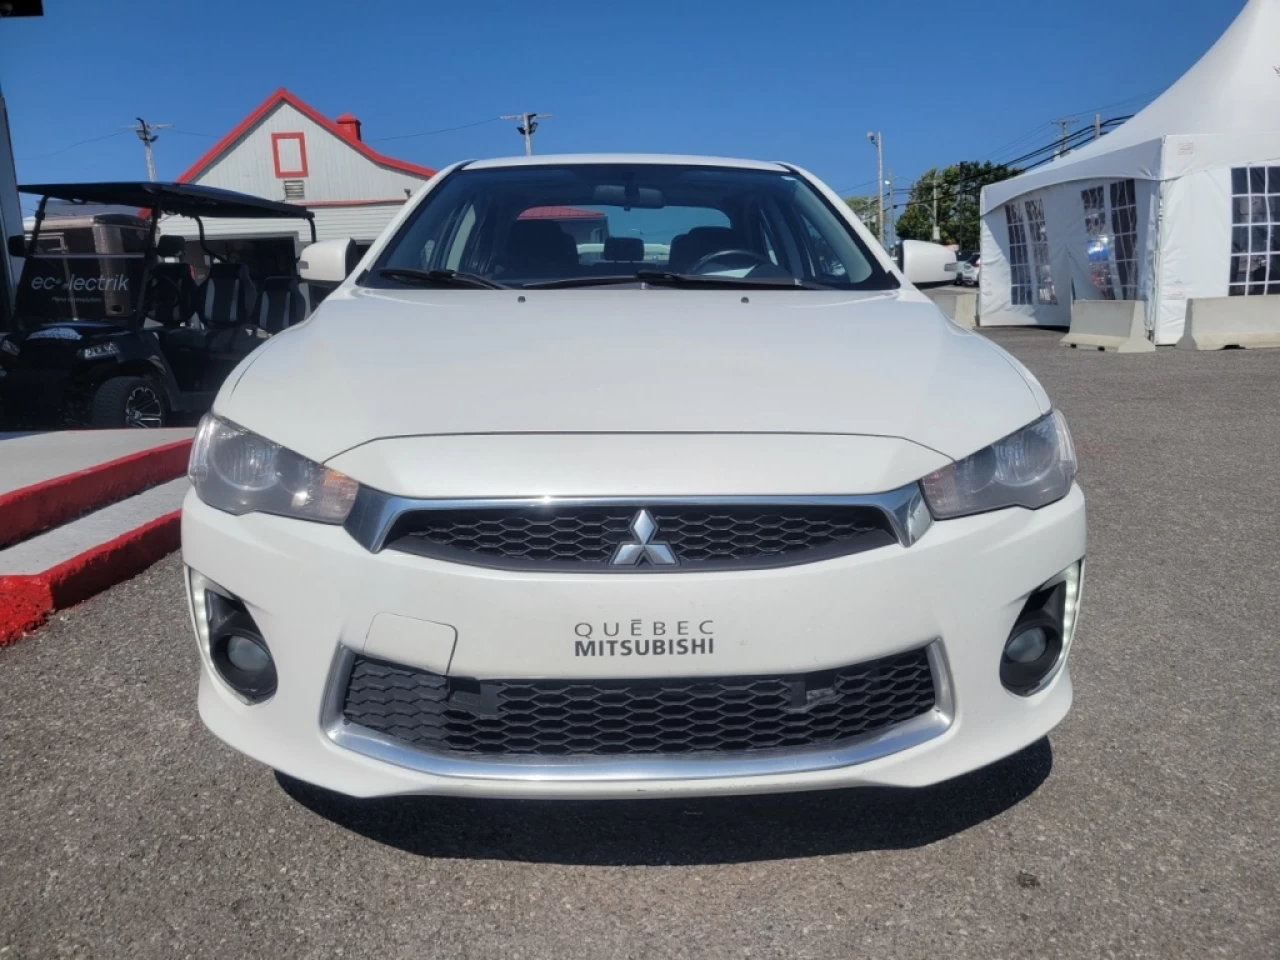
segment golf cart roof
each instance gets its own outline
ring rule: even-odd
[[[188,183],[138,181],[134,182],[110,182],[20,185],[19,190],[24,193],[77,203],[98,203],[150,209],[157,208],[164,213],[193,217],[282,218],[314,219],[313,212],[297,205],[273,201],[234,191]]]

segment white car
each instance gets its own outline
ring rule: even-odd
[[[790,164],[662,156],[540,157],[460,163],[435,176],[346,277],[345,245],[327,241],[303,252],[302,276],[341,283],[309,320],[269,340],[228,378],[194,442],[182,535],[193,621],[202,663],[199,714],[218,738],[286,775],[350,795],[446,794],[509,797],[647,797],[936,783],[993,762],[1042,738],[1067,714],[1073,694],[1066,662],[1077,620],[1085,549],[1085,509],[1069,430],[1033,375],[996,345],[951,323],[909,282],[924,261],[908,247],[901,273],[833,191]],[[611,235],[670,242],[666,263],[581,262],[573,240],[554,223],[519,217],[527,208],[559,206],[603,211]]]
[[[966,256],[958,261],[957,274],[957,284],[963,286],[978,286],[980,274],[981,253],[973,253]]]

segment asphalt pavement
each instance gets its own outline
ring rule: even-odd
[[[1119,355],[1065,350],[1054,332],[1019,330],[991,334],[1034,369],[1074,427],[1090,509],[1090,548],[1082,621],[1072,658],[1077,700],[1072,714],[1048,740],[977,774],[925,791],[863,791],[695,801],[564,803],[441,800],[351,801],[293,784],[230,751],[203,729],[196,713],[196,660],[174,556],[130,582],[62,614],[36,635],[0,652],[0,959],[54,957],[503,958],[778,957],[976,958],[1065,957],[1274,959],[1280,955],[1280,643],[1280,351]]]

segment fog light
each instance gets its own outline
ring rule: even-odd
[[[1044,629],[1040,627],[1031,627],[1015,634],[1007,643],[1004,651],[1006,657],[1018,664],[1028,664],[1034,662],[1044,655],[1048,647],[1048,640]]]
[[[234,594],[193,570],[189,570],[189,585],[193,619],[203,659],[208,667],[244,702],[252,704],[264,701],[276,693],[277,671],[268,645],[255,621],[243,602]]]
[[[228,637],[226,654],[229,662],[238,669],[251,674],[259,673],[271,665],[271,658],[265,647],[251,637],[234,634]]]
[[[231,612],[212,626],[210,653],[212,664],[224,681],[249,703],[257,703],[270,697],[276,690],[277,677],[274,663],[266,643],[251,616],[243,608]],[[234,603],[213,593],[215,610],[224,603]]]
[[[1083,570],[1082,559],[1043,584],[1029,596],[1012,629],[1003,649],[999,669],[1001,682],[1010,691],[1021,696],[1029,696],[1044,688],[1058,673],[1066,659],[1077,622]]]

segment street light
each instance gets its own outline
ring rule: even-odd
[[[866,135],[868,140],[876,147],[878,162],[878,174],[877,178],[878,190],[878,221],[879,239],[883,247],[885,243],[884,192],[884,173],[883,162],[882,133],[869,131]]]

